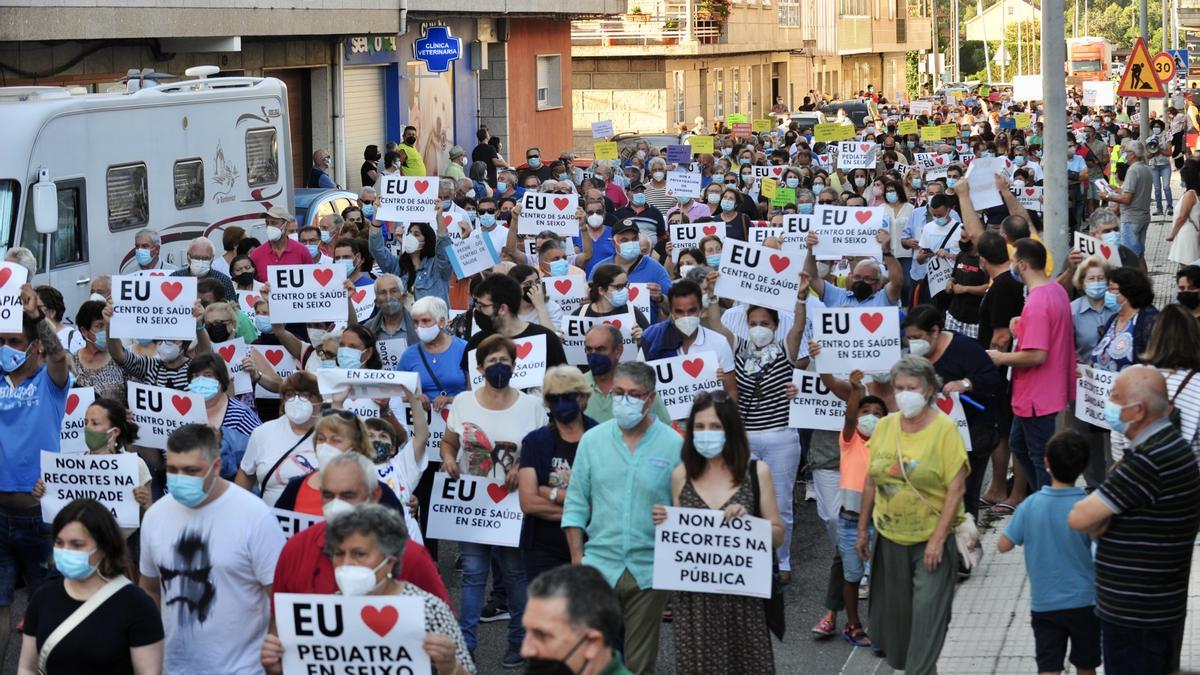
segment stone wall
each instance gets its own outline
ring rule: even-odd
[[[574,144],[576,152],[590,156],[593,151],[591,123],[611,119],[616,133],[629,132],[662,133],[670,126],[669,93],[663,58],[612,58],[608,59],[574,58],[572,62],[572,95]]]

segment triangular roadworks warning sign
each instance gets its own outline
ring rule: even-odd
[[[1120,96],[1155,98],[1165,97],[1165,92],[1161,83],[1154,73],[1151,59],[1144,41],[1140,37],[1136,42],[1126,65],[1116,93]]]

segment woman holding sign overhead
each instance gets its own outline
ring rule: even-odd
[[[780,520],[771,473],[765,462],[753,461],[737,402],[720,391],[697,393],[687,422],[680,463],[671,474],[672,505],[678,507],[721,510],[726,521],[745,516],[764,518],[771,522],[771,546],[777,546],[784,541],[784,527]],[[673,600],[676,667],[680,675],[710,673],[745,673],[768,674],[776,672],[763,599],[744,595],[676,592]],[[662,505],[656,505],[651,515],[657,526],[667,519],[667,511]]]
[[[415,300],[430,295],[440,298],[449,304],[449,281],[453,270],[448,255],[452,242],[447,228],[447,219],[443,217],[442,206],[440,201],[436,208],[437,233],[428,223],[410,223],[405,230],[399,230],[401,223],[390,223],[396,243],[402,250],[398,257],[384,240],[380,219],[372,221],[368,240],[369,250],[382,272],[394,274],[401,278],[405,292]],[[464,221],[460,225],[465,230],[470,228]]]

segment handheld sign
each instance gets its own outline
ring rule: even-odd
[[[269,301],[270,319],[273,324],[303,323],[346,320],[347,313],[344,269],[340,266],[306,265],[282,265],[269,267],[268,273],[271,289]]]
[[[419,414],[425,415],[429,436],[425,451],[427,457],[439,457],[441,442],[446,430],[446,421],[449,415],[451,407],[448,403],[440,411],[436,411],[431,408],[427,410],[420,406],[417,411],[407,405],[403,405],[404,415],[404,423],[410,439],[415,435],[414,415]],[[429,392],[430,400],[436,398],[436,392]]]
[[[527,191],[523,194],[520,204],[520,212],[518,218],[518,235],[536,235],[548,229],[563,237],[572,237],[580,235],[579,223],[576,212],[579,205],[576,196]]]
[[[725,522],[723,510],[674,507],[667,506],[667,520],[655,527],[655,543],[652,587],[656,590],[674,590],[768,598],[771,594],[772,556],[770,520],[745,515]]]
[[[455,275],[459,279],[465,279],[490,269],[501,260],[490,237],[481,230],[476,230],[469,236],[452,243],[449,259]]]
[[[324,521],[324,517],[274,507],[273,511],[284,535],[285,539],[289,539],[293,536],[313,525]]]
[[[23,266],[15,263],[5,262],[0,262],[0,332],[13,333],[22,331],[23,313],[20,296],[21,288],[27,282],[28,270]]]
[[[596,160],[617,160],[619,157],[619,151],[618,144],[614,141],[594,141],[594,154]]]
[[[198,394],[166,388],[141,384],[131,380],[127,382],[127,400],[128,406],[139,429],[137,444],[145,447],[165,450],[167,437],[177,428],[185,424],[207,424],[208,420],[203,399]]]
[[[270,364],[274,371],[281,379],[285,379],[296,370],[296,362],[289,352],[281,346],[261,345],[250,345],[251,349],[257,352]],[[255,387],[256,398],[271,399],[279,399],[278,393],[270,391],[259,385]]]
[[[632,361],[638,359],[638,341],[632,337],[632,328],[637,325],[633,312],[627,314],[607,317],[590,317],[567,315],[562,318],[562,343],[568,364],[580,366],[587,365],[585,342],[587,333],[597,324],[609,324],[620,331],[623,350],[619,362]]]
[[[788,427],[832,431],[842,431],[847,404],[828,388],[817,374],[798,369],[793,371],[792,383],[797,387],[797,396],[790,401]]]
[[[726,241],[723,249],[715,291],[718,296],[725,298],[784,311],[793,311],[797,300],[803,257],[731,239]]]
[[[861,169],[875,169],[877,157],[876,151],[876,144],[872,142],[847,141],[839,143],[838,162],[838,168],[844,170]]]
[[[393,370],[322,368],[318,373],[318,386],[321,393],[327,396],[344,393],[359,398],[388,398],[402,395],[402,387],[413,393],[419,393],[420,378],[417,373]]]
[[[784,171],[787,167],[779,165],[755,165],[751,167],[753,177],[757,179],[763,179],[767,178],[780,179]]]
[[[692,156],[692,146],[685,144],[673,144],[667,146],[667,162],[673,164],[681,165],[690,163]]]
[[[927,115],[926,116],[933,114],[933,101],[921,100],[909,102],[909,110],[913,116]]]
[[[262,293],[257,290],[249,291],[237,290],[237,307],[249,316],[253,317],[255,313],[255,306],[259,300],[264,299]]]
[[[783,246],[782,250],[792,255],[799,256],[798,264],[803,268],[808,251],[806,238],[812,223],[813,214],[783,214]]]
[[[1104,417],[1104,408],[1117,373],[1085,366],[1078,366],[1081,376],[1076,380],[1075,399],[1075,417],[1083,421],[1105,429],[1110,428]]]
[[[94,387],[73,388],[69,391],[65,407],[65,412],[60,429],[60,441],[59,452],[63,454],[75,454],[84,453],[89,450],[84,440],[85,414],[87,409],[95,399]]]
[[[887,371],[900,357],[900,326],[898,308],[894,306],[863,308],[825,308],[818,310],[813,318],[812,331],[813,339],[820,343],[822,348],[816,359],[817,373],[846,373],[856,369],[871,372]]]
[[[882,258],[882,248],[876,237],[879,231],[886,228],[884,220],[884,207],[850,207],[827,205],[817,205],[813,213],[812,227],[818,239],[811,253],[824,260],[846,257],[865,256],[876,258]]]
[[[967,452],[971,451],[972,447],[969,428],[958,392],[950,394],[939,394],[934,403],[942,412],[951,417],[955,422]]]
[[[434,476],[426,534],[429,538],[507,547],[518,547],[523,516],[517,491],[509,492],[503,480],[464,475],[453,481],[446,472],[437,472]]]
[[[356,319],[359,323],[365,322],[372,317],[375,311],[375,292],[373,284],[371,285],[357,286],[354,291],[350,292],[350,300],[354,308]]]
[[[434,223],[437,215],[437,208],[439,177],[408,177],[397,174],[382,174],[379,180],[376,220],[405,223],[420,222]]]
[[[716,236],[724,243],[726,232],[726,228],[722,222],[708,222],[706,223],[681,223],[668,226],[672,244],[672,261],[677,263],[679,254],[683,250],[689,248],[698,248],[700,240],[708,236]]]
[[[711,135],[691,135],[684,139],[687,144],[691,146],[693,154],[712,154],[714,151],[714,137]]]
[[[718,357],[715,352],[706,351],[645,362],[656,370],[656,390],[672,420],[685,419],[690,413],[694,396],[701,391],[710,391],[722,389],[723,385],[717,376]]]
[[[140,508],[132,492],[138,486],[138,456],[133,453],[123,453],[96,455],[84,454],[66,455],[42,450],[41,455],[41,478],[46,492],[40,500],[43,522],[51,523],[60,510],[75,499],[89,498],[98,501],[108,509],[120,527],[137,528],[140,523]]]
[[[124,275],[112,277],[112,290],[113,314],[109,327],[109,338],[134,338],[190,341],[196,338],[196,321],[192,313],[197,295],[197,279],[193,277],[171,277],[157,278]]]
[[[605,120],[603,121],[593,122],[591,126],[593,139],[607,139],[615,134],[613,123],[611,120]]]
[[[666,194],[671,197],[696,199],[700,197],[702,178],[700,174],[686,171],[672,171],[667,173],[666,188]]]
[[[579,275],[567,275],[558,277],[550,276],[542,278],[546,293],[546,299],[556,301],[565,313],[572,313],[580,306],[588,301],[589,286],[586,277]]]
[[[782,242],[784,231],[784,227],[756,226],[748,229],[749,238],[750,242],[759,245],[764,245],[767,240],[773,238]]]
[[[926,263],[926,275],[928,286],[928,291],[931,297],[936,296],[943,292],[951,279],[955,266],[955,261],[952,259],[947,259],[934,254]]]
[[[898,123],[897,128],[898,133],[902,135],[916,135],[918,132],[918,122],[914,118],[909,120],[902,120]]]
[[[1074,232],[1074,249],[1078,250],[1086,256],[1099,255],[1110,265],[1120,267],[1122,264],[1120,256],[1119,246],[1107,244],[1096,238],[1079,232]]]
[[[539,334],[530,337],[514,339],[517,355],[510,386],[517,389],[535,388],[543,385],[546,363],[546,335]],[[484,376],[475,368],[477,350],[473,349],[468,352],[467,361],[470,377],[471,389],[476,390],[484,387]]]
[[[1028,210],[1042,212],[1043,208],[1042,204],[1043,190],[1042,186],[1030,186],[1032,187],[1013,188],[1011,190],[1020,205]]]
[[[283,647],[282,670],[285,675],[298,675],[302,673],[386,673],[410,675],[430,675],[432,662],[422,646],[426,633],[425,607],[422,598],[399,596],[356,596],[277,593],[274,598],[277,633]]]
[[[238,337],[231,340],[212,345],[212,351],[219,356],[226,362],[229,373],[232,378],[235,389],[235,394],[244,394],[253,391],[253,386],[250,375],[243,367],[243,362],[250,351],[243,338]]]
[[[628,303],[640,311],[646,316],[650,316],[651,312],[651,300],[649,286],[649,282],[633,282],[628,284],[629,290]]]

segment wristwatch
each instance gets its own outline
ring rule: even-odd
[[[555,487],[551,489],[549,499],[553,502],[557,503],[557,498],[559,491],[559,487]]]

